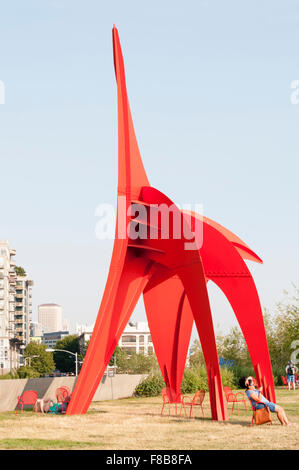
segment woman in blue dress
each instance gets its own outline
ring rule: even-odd
[[[255,388],[254,382],[252,377],[247,377],[246,381],[245,379],[246,394],[250,401],[252,405],[253,409],[260,409],[267,405],[271,412],[277,414],[277,417],[282,425],[292,425],[287,418],[284,410],[281,406],[269,401],[263,396],[259,390]]]

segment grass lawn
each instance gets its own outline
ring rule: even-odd
[[[281,426],[274,413],[272,426],[267,425],[250,427],[252,412],[248,401],[247,414],[242,403],[238,415],[236,411],[232,414],[230,404],[229,409],[230,418],[228,422],[215,422],[210,419],[209,399],[207,394],[204,401],[204,419],[200,409],[195,410],[195,419],[175,417],[173,405],[171,417],[165,407],[163,418],[160,416],[161,406],[161,398],[132,398],[92,403],[87,415],[66,416],[62,415],[40,414],[33,415],[31,411],[24,411],[22,416],[13,412],[0,413],[0,449],[43,450],[59,449],[84,450],[156,450],[243,449],[279,449],[291,450],[298,449],[299,413],[299,390],[289,392],[281,388],[276,388],[276,402],[283,406],[290,421],[296,423],[296,426]]]

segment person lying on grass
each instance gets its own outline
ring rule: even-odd
[[[254,409],[260,409],[267,405],[271,412],[277,414],[277,417],[282,425],[293,425],[296,423],[290,423],[286,415],[284,410],[281,406],[269,401],[263,396],[259,390],[255,388],[254,381],[252,377],[247,377],[246,381],[245,379],[246,394],[250,401]]]

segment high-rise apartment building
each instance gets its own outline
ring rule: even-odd
[[[38,321],[42,326],[44,333],[49,333],[53,332],[62,331],[62,306],[55,304],[48,303],[50,304],[42,304],[38,306]]]
[[[16,281],[15,296],[15,337],[21,341],[22,341],[25,346],[30,342],[30,325],[32,313],[32,295],[31,290],[33,285],[33,281],[28,279],[24,276],[17,275]]]
[[[19,366],[20,348],[21,342],[15,338],[14,318],[15,304],[15,294],[16,280],[15,263],[14,258],[16,251],[10,248],[7,240],[0,240],[0,363],[1,373],[4,374]]]

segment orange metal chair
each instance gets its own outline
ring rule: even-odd
[[[245,409],[247,413],[246,398],[246,397],[244,393],[242,392],[233,393],[231,389],[231,388],[226,386],[225,388],[224,386],[224,391],[227,402],[228,403],[232,403],[232,412],[234,411],[234,407],[236,403],[237,405],[237,411],[239,415],[239,403],[244,403]]]
[[[20,406],[21,406],[21,416],[22,414],[24,405],[32,405],[33,409],[32,407],[33,414],[35,408],[36,402],[38,398],[38,394],[36,391],[32,390],[27,390],[20,396],[18,396],[18,401],[16,410],[16,414],[17,414]]]
[[[203,390],[199,390],[199,391],[195,393],[195,394],[192,400],[189,396],[183,396],[182,399],[181,404],[180,415],[181,417],[182,408],[184,408],[185,415],[187,418],[186,407],[186,406],[190,406],[190,410],[189,417],[191,417],[193,411],[193,417],[195,417],[194,414],[194,407],[199,406],[200,406],[202,411],[203,416],[204,418],[204,413],[202,404],[205,396],[205,391]]]

